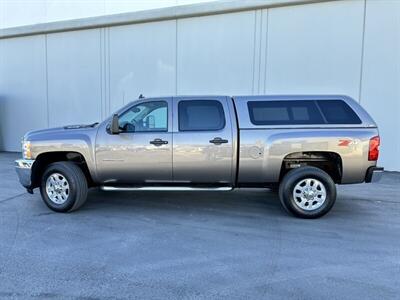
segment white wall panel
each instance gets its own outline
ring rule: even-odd
[[[49,112],[49,126],[56,126],[76,123],[100,121],[102,117],[101,86],[100,45],[100,29],[95,30],[75,31],[48,35],[47,44],[48,84]]]
[[[364,6],[363,1],[340,1],[278,8],[270,9],[268,13],[267,69],[266,82],[266,93],[304,93],[308,94],[323,93],[336,93],[350,95],[358,100],[359,96]]]
[[[246,12],[221,15],[191,18],[178,20],[178,39],[177,58],[178,79],[177,94],[251,94],[253,89],[254,49],[255,11]]]
[[[400,2],[396,1],[367,1],[363,67],[361,104],[367,109],[378,124],[382,140],[381,153],[379,164],[384,166],[389,170],[400,170],[400,160],[399,156],[400,152]]]
[[[20,141],[23,135],[28,131],[47,127],[46,85],[45,66],[45,39],[43,35],[29,37],[0,40],[0,149],[8,151],[20,151],[21,147]]]
[[[163,22],[159,22],[110,28],[109,39],[109,44],[110,92],[111,112],[117,109],[127,102],[137,99],[140,94],[147,96],[173,95],[175,93],[176,73],[176,21],[167,21]]]

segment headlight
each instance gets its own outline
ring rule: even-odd
[[[23,140],[22,143],[22,155],[24,159],[32,159],[31,146],[31,145],[30,141],[27,141]]]

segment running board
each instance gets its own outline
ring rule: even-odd
[[[105,186],[101,186],[100,189],[104,191],[230,191],[234,188],[230,187],[204,187],[206,188],[198,187],[182,187],[172,186],[168,187],[168,186],[163,187],[165,186],[133,187],[121,187]]]

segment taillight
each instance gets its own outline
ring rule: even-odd
[[[369,149],[368,160],[371,161],[377,161],[379,156],[379,152],[380,138],[379,136],[374,136],[376,137],[371,138],[369,142]]]

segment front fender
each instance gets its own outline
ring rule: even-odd
[[[66,134],[65,133],[51,134],[47,134],[46,139],[42,139],[38,137],[33,138],[29,139],[31,143],[31,150],[33,158],[36,159],[42,155],[47,153],[66,152],[74,152],[79,154],[83,156],[87,165],[90,174],[93,181],[96,181],[97,176],[96,172],[94,150],[96,132],[92,130],[89,134],[77,131]]]

